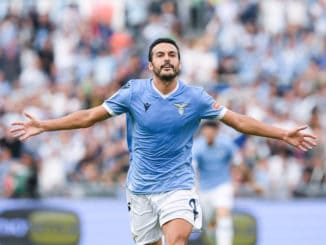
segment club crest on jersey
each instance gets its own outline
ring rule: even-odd
[[[188,107],[188,103],[176,103],[174,104],[178,109],[179,116],[180,114],[182,116],[184,114],[184,110],[187,105]]]

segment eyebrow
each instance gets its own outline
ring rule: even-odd
[[[158,51],[155,53],[156,55],[160,54],[164,54],[166,52],[162,51]],[[175,51],[169,51],[166,53],[171,54],[177,54],[177,52]]]

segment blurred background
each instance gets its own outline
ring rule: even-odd
[[[278,141],[242,135],[224,126],[222,130],[234,138],[240,149],[232,169],[240,218],[252,217],[253,222],[248,229],[238,226],[244,235],[255,235],[255,239],[238,244],[308,244],[325,244],[326,237],[317,232],[326,226],[326,0],[136,0],[0,0],[0,189],[2,217],[23,217],[22,223],[14,224],[8,219],[0,218],[0,244],[47,244],[39,237],[40,226],[31,222],[50,219],[60,206],[64,208],[58,213],[81,234],[77,237],[69,233],[70,242],[56,241],[52,244],[93,244],[98,234],[89,235],[89,229],[113,233],[111,242],[104,244],[131,244],[124,200],[124,183],[129,164],[129,158],[125,135],[125,117],[121,116],[108,120],[88,129],[46,133],[23,142],[11,138],[7,129],[12,121],[24,119],[21,112],[26,111],[41,119],[58,117],[77,110],[99,105],[130,79],[148,77],[147,62],[148,45],[156,38],[166,36],[174,38],[180,44],[182,68],[180,79],[189,84],[202,86],[223,105],[235,111],[246,114],[273,125],[289,128],[306,123],[309,130],[319,137],[319,146],[305,154]],[[9,231],[10,224],[14,227],[24,227],[31,242],[22,236],[22,241],[11,243],[14,236]],[[300,219],[300,227],[291,235],[284,234],[284,223],[288,228],[298,225],[292,217]],[[51,206],[49,213],[39,214],[37,209],[45,209],[42,205]],[[122,242],[114,232],[115,226],[127,240]],[[99,212],[96,220],[90,221],[88,212]],[[17,208],[17,212],[9,212],[7,208]],[[112,206],[119,215],[112,216]]]

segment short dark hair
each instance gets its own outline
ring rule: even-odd
[[[215,120],[206,120],[202,123],[201,128],[208,127],[209,127],[217,129],[218,127],[219,126],[217,121]]]
[[[176,48],[178,53],[178,57],[180,61],[180,52],[179,48],[177,44],[173,39],[169,38],[159,38],[155,40],[151,43],[151,44],[149,48],[148,57],[148,61],[151,62],[152,62],[152,51],[155,46],[161,43],[168,43],[174,45]]]

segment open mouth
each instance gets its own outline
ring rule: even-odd
[[[173,69],[173,66],[169,65],[165,65],[161,68],[165,70],[172,69]]]

